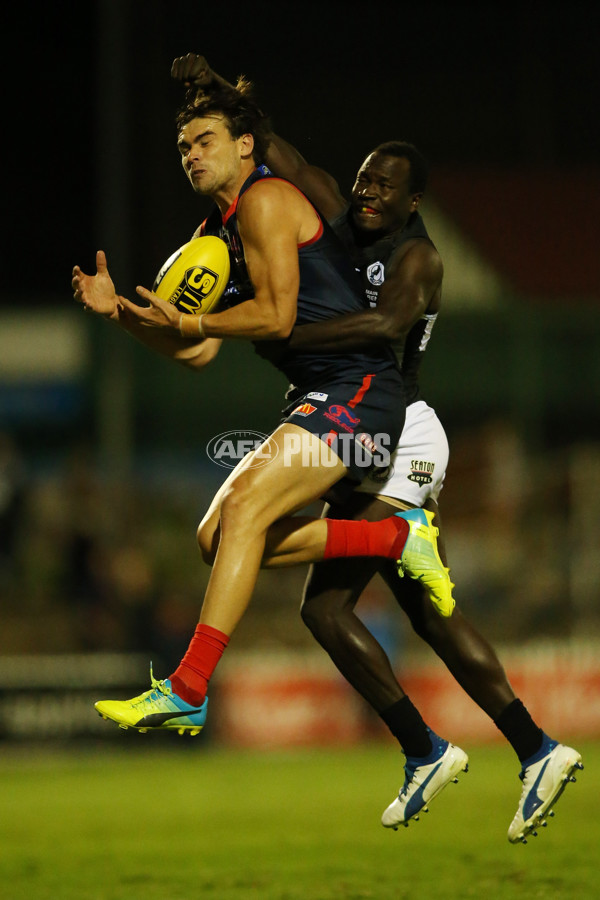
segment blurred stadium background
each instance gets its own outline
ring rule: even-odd
[[[246,347],[232,343],[202,377],[180,371],[74,306],[69,287],[72,264],[91,270],[96,247],[103,246],[119,290],[131,297],[136,283],[150,285],[163,260],[189,236],[204,214],[178,169],[172,121],[178,92],[168,79],[171,59],[190,50],[202,52],[223,75],[253,77],[276,128],[312,161],[335,173],[347,193],[364,154],[385,138],[413,140],[433,163],[423,214],[446,266],[445,304],[423,372],[423,395],[437,410],[448,431],[452,457],[441,504],[458,602],[499,649],[514,685],[548,730],[575,738],[600,735],[600,502],[600,264],[594,240],[600,215],[599,125],[595,109],[597,11],[579,4],[538,16],[535,4],[508,18],[500,6],[424,4],[419,11],[390,4],[369,38],[344,4],[303,5],[303,13],[268,20],[246,13],[232,29],[227,10],[212,10],[209,30],[199,4],[100,0],[49,11],[26,23],[18,9],[9,13],[9,34],[28,36],[7,48],[8,110],[13,131],[5,174],[7,207],[0,308],[0,740],[15,743],[122,736],[95,716],[91,702],[108,691],[136,692],[146,684],[148,662],[164,677],[187,645],[208,575],[195,549],[195,527],[225,472],[207,458],[206,443],[220,431],[250,429],[266,432],[275,424],[285,384]],[[298,616],[304,569],[262,575],[254,602],[217,674],[208,741],[241,746],[340,745],[385,738],[380,727],[313,642]],[[361,613],[389,650],[408,691],[431,723],[454,740],[494,741],[495,730],[409,631],[381,584],[373,582],[360,604]]]

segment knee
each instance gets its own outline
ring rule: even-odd
[[[329,634],[338,627],[340,612],[339,606],[334,597],[326,594],[312,594],[308,588],[303,597],[300,611],[303,622],[317,639]]]
[[[220,529],[222,534],[236,532],[248,533],[248,531],[256,533],[271,523],[268,516],[268,507],[264,503],[264,498],[259,497],[253,484],[243,478],[239,478],[231,486],[222,499],[220,509]]]
[[[255,530],[256,524],[254,513],[254,503],[252,491],[243,484],[233,484],[222,499],[217,513],[210,514],[205,517],[197,528],[197,542],[204,562],[212,566],[222,537],[224,533],[230,534],[237,531],[245,532]]]

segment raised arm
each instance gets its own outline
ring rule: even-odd
[[[328,221],[337,217],[347,207],[347,202],[341,194],[337,181],[328,173],[324,170],[308,163],[296,148],[276,134],[272,132],[271,141],[265,159],[265,163],[274,174],[288,180],[301,190]]]
[[[296,148],[275,133],[271,133],[271,140],[266,156],[263,161],[274,174],[290,181],[303,192],[326,219],[331,220],[341,213],[347,204],[340,191],[337,181],[326,171],[308,163]],[[171,72],[172,77],[192,89],[208,88],[212,84],[223,84],[233,87],[228,81],[212,69],[205,58],[197,54],[190,53],[173,61]]]
[[[417,239],[404,245],[387,266],[386,279],[380,291],[376,308],[348,314],[314,324],[301,325],[295,328],[289,341],[290,349],[313,349],[328,353],[352,351],[403,340],[413,326],[425,312],[437,312],[440,303],[443,268],[440,256],[428,241]]]

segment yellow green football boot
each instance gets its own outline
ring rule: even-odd
[[[199,733],[206,722],[208,697],[199,708],[191,706],[174,692],[169,679],[159,681],[154,678],[151,668],[151,689],[133,699],[125,701],[109,700],[95,702],[95,708],[102,717],[114,721],[123,729],[134,728],[142,732],[159,729],[175,730],[180,734],[188,733],[193,736]]]
[[[398,572],[401,577],[405,574],[419,581],[424,585],[437,612],[444,617],[451,616],[455,606],[452,590],[454,586],[449,577],[449,569],[444,566],[437,549],[437,537],[440,530],[431,524],[435,514],[419,507],[394,514],[408,522],[409,534],[401,556],[397,563]]]

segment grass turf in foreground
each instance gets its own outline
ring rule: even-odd
[[[379,900],[479,898],[506,900],[541,898],[590,900],[598,896],[596,856],[600,833],[596,799],[600,792],[600,744],[577,742],[587,768],[561,798],[549,826],[526,845],[510,846],[505,835],[520,796],[519,765],[506,745],[470,749],[470,771],[433,801],[430,813],[398,833],[382,829],[379,816],[402,782],[402,755],[391,745],[334,751],[254,752],[221,751],[200,744],[168,746],[133,735],[139,742],[128,740],[121,753],[99,746],[96,752],[6,759],[0,777],[2,808],[0,871],[3,897],[7,900],[184,900],[201,897],[210,900]]]

